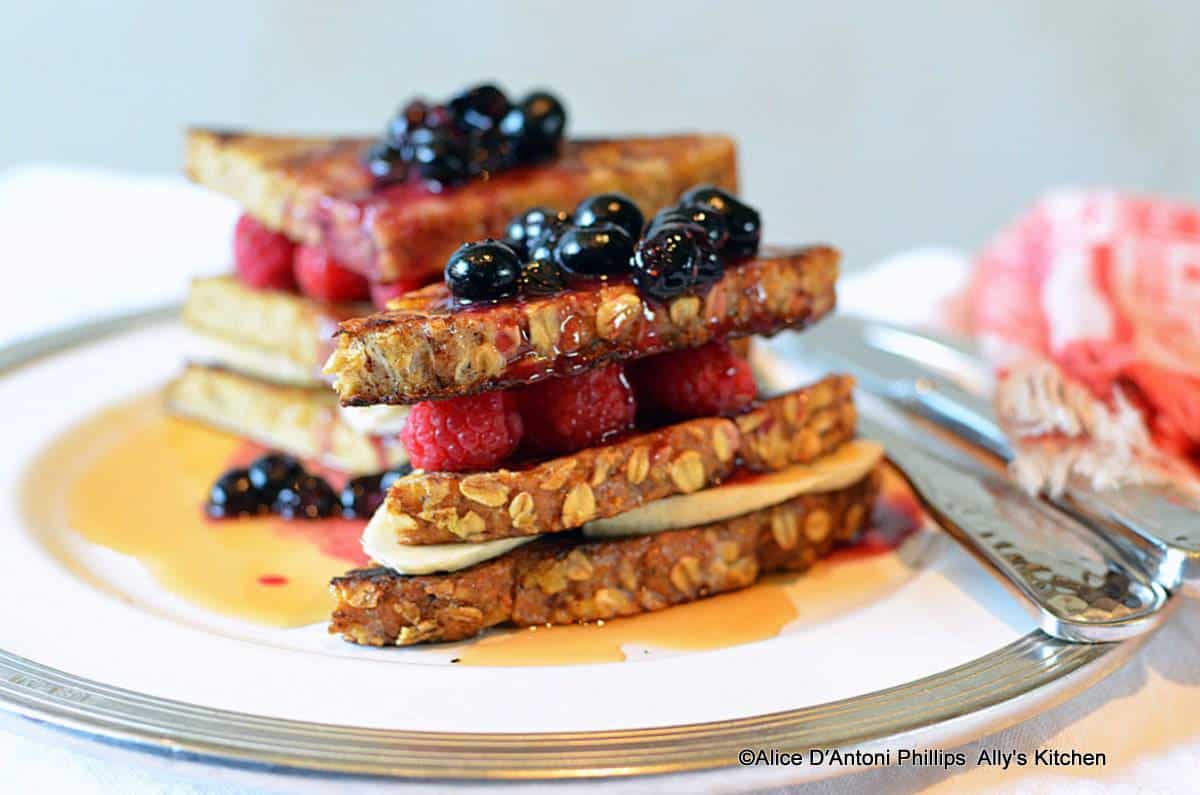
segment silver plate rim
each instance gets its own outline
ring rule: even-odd
[[[536,733],[464,733],[385,730],[268,718],[154,697],[92,681],[0,649],[0,709],[59,728],[153,752],[214,763],[316,773],[450,781],[507,781],[570,780],[697,772],[737,766],[736,752],[746,747],[791,750],[864,747],[881,740],[915,734],[1013,703],[1053,684],[1067,682],[1057,700],[1082,691],[1120,666],[1148,636],[1113,644],[1069,644],[1035,631],[997,650],[959,666],[891,688],[805,708],[718,722],[612,731]],[[171,303],[59,328],[0,347],[0,377],[38,359],[146,325],[175,319],[180,305]],[[1020,719],[996,717],[987,728],[999,729]]]

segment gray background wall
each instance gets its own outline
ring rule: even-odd
[[[764,210],[769,236],[777,240],[822,238],[842,244],[852,266],[907,246],[935,242],[974,247],[1042,189],[1059,184],[1108,184],[1200,199],[1200,3],[1105,0],[1058,2],[701,2],[329,2],[0,2],[0,168],[37,160],[167,172],[178,167],[180,129],[188,123],[309,131],[376,130],[400,100],[418,92],[438,98],[481,77],[496,78],[514,93],[545,84],[567,99],[576,133],[708,129],[733,132],[741,141],[744,192]]]

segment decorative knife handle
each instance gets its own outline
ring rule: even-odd
[[[1106,642],[1124,639],[1151,630],[1161,619],[1168,594],[1120,549],[1069,517],[1026,495],[1007,479],[982,469],[956,466],[918,448],[914,442],[870,420],[861,419],[859,432],[886,445],[889,457],[929,512],[974,554],[1001,575],[1031,610],[1044,632],[1062,639],[1080,642]]]
[[[990,400],[986,396],[986,366],[963,347],[926,335],[851,316],[837,316],[813,332],[803,344],[859,377],[861,387],[919,414],[1006,461],[1013,459],[1013,450],[996,419]],[[1107,529],[1110,539],[1142,562],[1142,566],[1167,588],[1200,588],[1200,502],[1170,486],[1138,485],[1098,493],[1076,478],[1053,503],[1091,525]]]
[[[1099,524],[1132,554],[1137,555],[1160,583],[1171,589],[1186,584],[1200,587],[1200,503],[1169,484],[1137,484],[1097,492],[1077,477],[1070,479],[1062,495],[1050,498],[1053,503],[1093,524]],[[1006,460],[1012,460],[1014,454],[997,422],[989,401],[938,378],[922,378],[913,382],[909,399],[901,401],[922,415]]]

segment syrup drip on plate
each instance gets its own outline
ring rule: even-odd
[[[166,415],[158,393],[104,410],[67,431],[45,450],[24,478],[23,502],[30,524],[52,542],[67,527],[90,542],[138,559],[166,590],[216,613],[272,626],[293,627],[326,621],[330,607],[328,579],[367,562],[359,546],[363,521],[338,519],[290,522],[272,517],[215,521],[205,518],[201,507],[214,476],[235,462],[253,458],[262,451],[231,436]],[[105,579],[62,548],[58,554],[77,574],[92,582]]]

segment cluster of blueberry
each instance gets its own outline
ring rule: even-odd
[[[496,85],[483,84],[463,92],[444,104],[432,104],[416,99],[403,107],[389,123],[384,135],[366,153],[366,165],[377,180],[383,183],[405,180],[412,169],[434,189],[457,184],[486,173],[494,173],[518,165],[534,163],[550,158],[558,152],[566,124],[566,112],[557,98],[548,92],[533,92],[514,105]]]
[[[510,221],[503,240],[489,240],[463,245],[449,258],[444,278],[453,296],[465,302],[502,299],[518,295],[548,295],[564,289],[572,278],[591,279],[630,275],[642,295],[663,302],[689,291],[702,290],[722,277],[725,262],[751,256],[757,251],[761,234],[760,213],[723,190],[710,186],[698,186],[685,193],[678,204],[660,211],[643,229],[644,217],[635,202],[616,192],[588,197],[570,214],[538,207],[531,209]]]
[[[367,518],[381,505],[388,489],[394,480],[411,472],[411,467],[406,465],[384,473],[351,479],[339,495],[325,479],[306,470],[298,459],[285,454],[273,452],[259,457],[247,467],[228,470],[212,486],[205,510],[208,516],[216,519],[245,517],[272,514],[288,519],[322,519],[339,515],[345,518]]]

